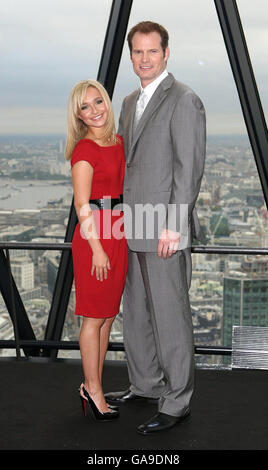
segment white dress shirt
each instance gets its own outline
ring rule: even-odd
[[[168,74],[167,70],[165,69],[157,78],[145,87],[140,86],[140,91],[141,89],[140,95],[138,99],[136,107],[135,126],[135,128],[141,116],[149,102],[152,96],[159,85],[164,79]]]
[[[141,90],[141,92],[143,91],[145,95],[145,104],[144,109],[145,109],[149,101],[157,88],[164,78],[166,78],[167,75],[168,77],[168,73],[166,69],[156,78],[156,79],[145,87],[140,86]]]

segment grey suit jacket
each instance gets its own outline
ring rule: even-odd
[[[198,238],[200,234],[200,227],[195,208],[195,203],[199,192],[204,169],[206,140],[206,121],[204,107],[199,97],[187,86],[174,79],[173,75],[169,74],[160,84],[149,101],[134,133],[133,126],[136,104],[139,94],[138,89],[126,97],[123,102],[120,116],[118,133],[123,137],[126,162],[124,185],[124,213],[125,229],[129,248],[134,251],[156,252],[160,233],[164,227],[181,232],[180,250],[191,246],[193,236]]]

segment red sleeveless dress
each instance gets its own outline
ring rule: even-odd
[[[120,210],[102,209],[104,210],[93,210],[95,223],[101,244],[109,259],[111,268],[108,272],[107,278],[102,281],[97,280],[95,271],[91,276],[92,260],[92,250],[88,241],[84,237],[79,222],[77,223],[72,240],[72,250],[76,303],[75,314],[87,317],[104,318],[117,315],[120,310],[120,303],[126,278],[128,259],[127,244],[124,231],[123,214]],[[101,146],[89,139],[81,139],[74,148],[71,159],[71,167],[79,161],[83,160],[89,162],[93,168],[93,179],[90,199],[117,198],[123,193],[123,184],[125,163],[122,138],[119,142],[113,146],[105,147]]]

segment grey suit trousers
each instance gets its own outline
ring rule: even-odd
[[[159,404],[159,411],[175,416],[181,416],[189,406],[194,386],[194,355],[192,319],[188,291],[191,279],[191,248],[178,252],[165,259],[157,257],[157,253],[129,251],[129,264],[123,300],[123,315],[124,341],[131,389],[135,394],[148,397],[160,397]]]

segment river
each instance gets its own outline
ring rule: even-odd
[[[47,180],[43,181],[31,180],[24,181],[7,179],[2,179],[0,190],[0,210],[29,209],[38,209],[46,206],[50,200],[58,200],[67,195],[68,194],[72,197],[72,185],[69,183]]]

